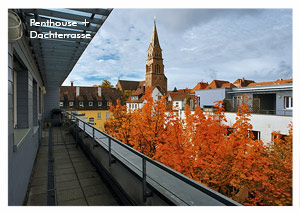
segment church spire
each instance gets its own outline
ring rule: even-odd
[[[156,18],[154,15],[154,26],[152,35],[151,44],[153,48],[157,45],[159,46],[158,33],[157,35],[156,24]]]

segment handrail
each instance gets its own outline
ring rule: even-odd
[[[226,205],[233,206],[240,206],[241,204],[207,187],[202,184],[197,182],[190,178],[170,168],[157,161],[152,159],[138,151],[116,139],[115,138],[100,130],[88,123],[80,119],[74,115],[67,112],[63,112],[63,114],[67,114],[67,115],[71,116],[71,119],[75,117],[76,121],[81,121],[84,125],[84,131],[88,134],[85,127],[86,125],[92,128],[92,136],[90,137],[94,138],[94,136],[95,130],[109,139],[109,143],[108,147],[109,151],[109,166],[111,166],[111,160],[112,162],[111,153],[111,140],[112,140],[119,145],[133,153],[141,158],[142,158],[142,168],[143,190],[143,198],[145,203],[147,195],[146,192],[146,166],[146,161],[154,165],[177,178],[182,181],[188,184],[201,191],[222,203]],[[79,124],[78,122],[78,126],[79,128]],[[98,144],[100,143],[96,141]]]

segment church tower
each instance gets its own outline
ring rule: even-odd
[[[149,87],[157,87],[161,92],[164,96],[167,92],[167,79],[165,75],[164,74],[164,68],[162,54],[162,50],[159,44],[158,36],[156,28],[156,22],[154,18],[154,25],[151,42],[148,49],[148,54],[146,66],[146,71],[145,84],[146,88]]]

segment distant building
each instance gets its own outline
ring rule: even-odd
[[[198,82],[196,86],[189,92],[192,94],[194,94],[196,90],[200,90],[205,89],[208,85],[207,81],[206,83],[202,82]]]
[[[197,104],[205,111],[213,111],[214,102],[220,100],[224,101],[225,113],[227,119],[227,123],[230,127],[235,121],[236,113],[237,109],[241,102],[240,98],[244,94],[249,98],[247,101],[248,106],[251,113],[251,123],[253,126],[253,132],[258,139],[261,139],[265,142],[270,142],[272,138],[272,131],[280,131],[283,135],[288,135],[288,125],[292,122],[293,108],[293,92],[292,79],[283,80],[279,79],[275,81],[265,82],[256,82],[249,80],[238,79],[238,80],[234,82],[235,87],[230,87],[232,84],[226,81],[218,82],[220,81],[214,81],[209,85],[214,86],[218,86],[218,88],[208,88],[194,91],[197,98]]]
[[[126,102],[128,110],[132,110],[137,109],[142,107],[145,102],[145,91],[150,90],[152,94],[151,94],[154,100],[159,100],[163,96],[167,94],[167,78],[164,73],[164,67],[162,55],[162,50],[160,46],[155,21],[154,22],[154,26],[153,30],[152,37],[148,50],[147,60],[146,64],[145,81],[140,81],[136,90],[132,93],[130,97]],[[122,84],[119,79],[118,86],[125,88]],[[131,86],[136,84],[130,83]]]
[[[236,86],[228,81],[220,80],[213,80],[210,84],[206,83],[202,83],[201,86],[199,83],[195,86],[196,90],[191,90],[194,91],[196,98],[196,104],[205,109],[206,110],[211,110],[215,104],[214,102],[218,100],[223,100],[231,97],[228,96],[226,92],[231,90],[231,88],[235,88]],[[207,86],[204,88],[205,84]]]
[[[60,108],[69,111],[75,111],[79,113],[85,113],[85,120],[91,124],[98,129],[103,130],[104,128],[104,122],[112,115],[109,111],[109,106],[111,101],[114,105],[117,99],[121,99],[121,94],[119,90],[114,88],[110,88],[97,86],[91,87],[73,86],[73,82],[70,86],[60,86]]]
[[[171,92],[168,93],[167,100],[171,105],[170,111],[171,110],[175,110],[184,111],[185,109],[185,105],[187,104],[189,105],[191,110],[193,110],[195,105],[194,106],[195,96],[189,92],[192,90],[182,89],[184,90],[180,90]]]
[[[133,91],[137,90],[138,87],[140,83],[140,81],[136,81],[122,80],[118,80],[116,87],[118,89],[121,91]]]
[[[139,81],[120,80],[118,80],[116,87],[118,89],[121,91],[122,100],[125,104],[127,101],[129,97],[136,91],[139,86],[141,82]]]
[[[254,83],[256,82],[252,80],[245,80],[244,77],[242,79],[238,79],[232,84],[239,88],[242,87],[247,87],[249,84]]]

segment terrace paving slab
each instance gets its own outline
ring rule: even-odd
[[[56,202],[58,206],[85,206],[90,205],[94,206],[99,205],[104,206],[119,205],[118,201],[102,179],[95,168],[80,148],[76,146],[74,139],[69,135],[65,136],[66,132],[58,126],[52,129],[53,137],[53,146],[52,146],[54,166],[54,176],[56,196]],[[29,206],[47,206],[47,194],[48,166],[48,131],[47,129],[43,131],[42,142],[38,151],[31,180],[28,189],[28,196],[25,204]]]
[[[84,198],[81,198],[73,200],[63,202],[59,202],[58,205],[61,206],[86,206],[88,205],[86,199]]]
[[[87,196],[88,205],[93,206],[117,206],[118,204],[116,200],[109,195],[105,195],[107,194],[103,195],[96,195],[88,197]]]
[[[84,196],[83,192],[81,188],[76,188],[72,189],[65,190],[59,191],[57,191],[57,202],[69,201],[70,200],[81,198],[85,197]]]

